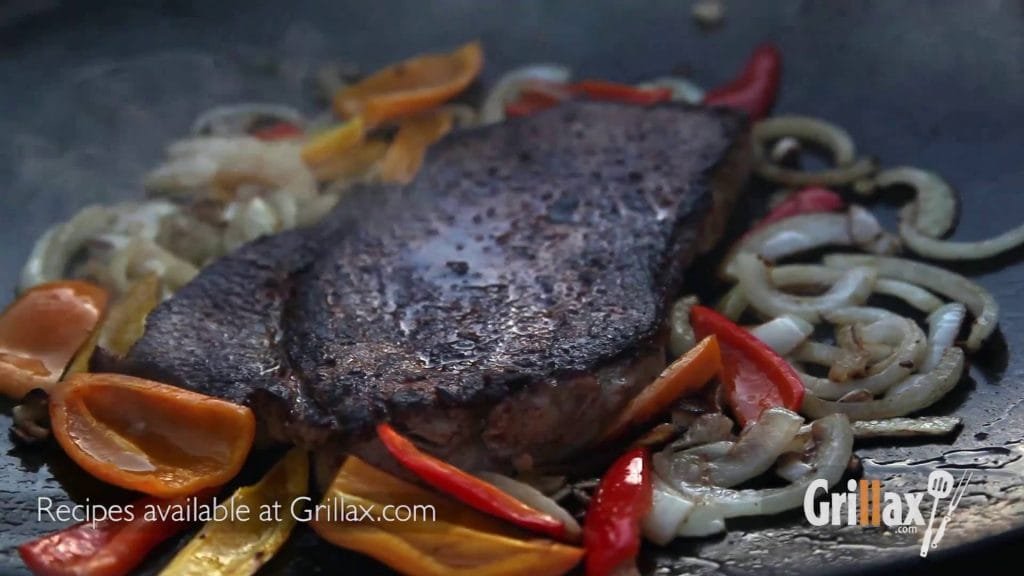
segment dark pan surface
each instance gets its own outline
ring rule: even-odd
[[[689,1],[669,0],[645,3],[643,9],[626,2],[504,2],[381,0],[349,3],[153,2],[142,8],[111,2],[37,3],[43,10],[13,19],[27,2],[0,3],[0,240],[0,268],[5,286],[11,288],[34,239],[48,226],[88,203],[138,197],[140,175],[159,160],[164,144],[186,131],[197,113],[221,102],[277,100],[313,109],[306,80],[314,67],[331,59],[352,59],[368,69],[423,50],[444,48],[479,36],[488,54],[487,78],[519,63],[552,59],[572,65],[579,75],[638,81],[680,67],[707,86],[726,78],[758,40],[772,39],[781,45],[788,67],[778,111],[823,116],[849,128],[861,148],[889,165],[910,164],[940,170],[963,194],[960,238],[978,238],[1018,224],[1024,214],[1024,5],[1018,2],[801,2],[729,1],[725,26],[708,33],[692,24]],[[1024,355],[1023,265],[1020,250],[999,264],[963,268],[994,293],[1003,307],[1001,332],[978,360],[969,380],[931,412],[961,414],[966,429],[945,443],[880,444],[858,448],[869,475],[882,478],[890,491],[922,491],[930,469],[975,470],[974,481],[939,550],[923,561],[916,556],[920,537],[862,528],[812,528],[798,512],[771,519],[731,523],[728,536],[684,543],[649,555],[648,572],[708,574],[890,572],[913,569],[931,574],[950,566],[969,567],[980,557],[1015,573],[1009,552],[1024,531]],[[0,450],[0,572],[22,571],[14,546],[59,525],[36,519],[37,497],[105,503],[125,496],[105,491],[54,450],[40,454],[12,448],[4,436]],[[362,574],[375,572],[374,563],[314,543],[306,531],[267,570],[276,574],[334,573],[342,565]],[[8,426],[10,404],[4,404],[0,426]]]

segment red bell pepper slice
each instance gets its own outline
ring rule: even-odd
[[[794,192],[776,206],[763,218],[752,227],[751,231],[777,221],[799,215],[817,213],[842,211],[845,207],[845,202],[839,194],[831,190],[820,187],[809,187]]]
[[[250,135],[261,140],[270,141],[295,138],[303,135],[303,130],[297,126],[288,122],[278,122],[271,125],[252,131]]]
[[[646,448],[639,447],[626,452],[615,461],[602,478],[587,511],[583,531],[585,554],[586,576],[605,576],[618,573],[633,564],[640,548],[642,520],[651,509],[653,494],[653,471],[650,456]]]
[[[782,60],[780,51],[773,44],[762,44],[755,49],[739,75],[729,82],[706,93],[703,103],[708,106],[721,106],[741,110],[747,113],[752,121],[760,120],[769,114],[775,102],[782,74]]]
[[[571,92],[593,100],[600,100],[639,105],[650,105],[670,101],[672,97],[672,90],[668,88],[637,88],[630,85],[600,80],[584,80],[570,85]]]
[[[795,411],[801,407],[805,390],[801,379],[790,365],[770,348],[747,331],[713,310],[703,306],[694,306],[691,310],[690,321],[696,335],[701,339],[713,334],[718,337],[722,358],[722,370],[721,375],[726,401],[742,427],[757,419],[762,411],[770,407],[781,406]]]
[[[535,509],[496,487],[420,450],[410,441],[401,435],[385,422],[377,425],[377,434],[384,446],[397,461],[432,487],[475,509],[512,523],[522,528],[564,541],[569,537],[565,525],[558,519]]]
[[[120,576],[128,574],[139,565],[154,547],[186,528],[189,523],[172,519],[172,512],[187,507],[191,498],[207,501],[216,491],[207,490],[197,495],[166,500],[147,497],[126,505],[120,518],[80,523],[20,545],[18,551],[26,566],[37,576]],[[146,519],[148,510],[154,510],[155,519]]]

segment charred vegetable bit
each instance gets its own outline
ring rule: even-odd
[[[210,520],[177,554],[161,572],[160,576],[249,576],[269,561],[288,538],[297,521],[296,515],[283,512],[275,522],[260,518],[259,511],[265,507],[280,506],[287,511],[297,499],[307,494],[309,473],[308,457],[304,451],[294,448],[283,458],[255,485],[239,488],[224,505],[234,510],[252,511],[243,518],[239,513],[224,521]]]
[[[317,509],[321,513],[310,522],[313,529],[327,541],[341,547],[367,554],[403,574],[422,576],[556,576],[566,573],[579,563],[583,553],[581,549],[552,541],[532,538],[492,517],[482,514],[470,507],[389,475],[350,455],[339,471]],[[345,508],[369,509],[380,521],[345,519]],[[411,511],[407,522],[389,521],[384,510],[396,511],[401,508]]]
[[[12,439],[18,444],[29,445],[44,441],[50,437],[50,426],[48,410],[48,395],[44,390],[37,388],[32,390],[22,398],[21,403],[13,408],[12,415],[13,422],[11,428]]]
[[[616,421],[603,436],[607,439],[612,439],[620,435],[632,426],[641,424],[666,411],[674,401],[687,394],[697,391],[721,370],[721,359],[717,338],[712,335],[705,338],[692,349],[672,363],[646,388],[633,398]]]
[[[49,407],[54,436],[71,459],[96,478],[120,487],[166,498],[195,493],[201,489],[224,484],[239,471],[253,443],[255,428],[255,418],[248,408],[172,386],[128,376],[112,374],[75,374],[53,389]]]
[[[484,56],[479,42],[471,42],[448,54],[428,54],[412,58],[385,68],[355,84],[339,91],[334,98],[334,111],[343,117],[362,115],[367,126],[376,126],[382,122],[426,111],[443,103],[463,91],[479,74],[482,69]]]
[[[702,306],[694,306],[691,311],[691,322],[698,337],[705,337],[713,334],[717,335],[722,355],[722,382],[727,403],[742,426],[755,421],[763,410],[776,406],[782,406],[794,411],[799,410],[803,401],[804,387],[799,376],[788,363],[766,345],[747,331],[713,310]]]
[[[757,47],[738,76],[728,83],[708,92],[703,101],[704,105],[728,107],[746,112],[752,121],[759,120],[768,115],[775,103],[782,72],[781,52],[772,44],[763,44]]]
[[[181,497],[170,500],[162,500],[150,497],[141,499],[124,507],[119,518],[77,524],[68,528],[23,544],[17,548],[26,566],[37,576],[121,576],[131,573],[157,545],[182,531],[188,524],[179,511],[208,501],[214,493],[212,489],[193,496]]]
[[[25,292],[0,315],[0,392],[17,400],[34,388],[48,390],[58,381],[77,350],[82,347],[96,327],[104,313],[107,303],[107,292],[100,287],[84,281],[68,280],[39,285]]]
[[[556,518],[532,508],[496,487],[455,467],[419,450],[412,442],[399,434],[387,423],[380,423],[377,428],[378,437],[390,453],[398,462],[418,476],[426,483],[438,490],[480,511],[512,523],[522,528],[564,541],[568,534],[565,524]]]
[[[653,495],[653,472],[649,452],[644,448],[634,448],[621,456],[603,476],[587,511],[583,529],[586,554],[586,576],[603,576],[635,573],[635,559],[639,551],[641,539],[641,523],[651,508]]]

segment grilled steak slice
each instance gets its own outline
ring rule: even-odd
[[[415,182],[405,187],[372,186],[352,191],[318,227],[257,240],[212,265],[150,316],[145,333],[118,369],[251,405],[269,437],[337,452],[353,450],[374,460],[373,424],[385,418],[452,462],[471,467],[524,467],[561,460],[593,440],[617,410],[664,366],[664,318],[692,256],[715,238],[747,171],[744,122],[727,112],[671,106],[645,108],[578,102],[523,120],[451,135],[433,148]]]

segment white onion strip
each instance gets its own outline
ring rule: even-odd
[[[786,314],[751,329],[751,333],[778,354],[784,356],[789,354],[808,339],[814,330],[813,325],[798,316]]]
[[[964,352],[958,348],[947,348],[937,366],[930,372],[912,376],[895,386],[881,399],[856,402],[835,402],[821,399],[811,394],[805,394],[802,412],[812,418],[820,418],[830,414],[840,413],[847,415],[852,420],[868,420],[901,417],[932,405],[956,386],[964,370]]]
[[[495,84],[486,97],[482,105],[479,120],[481,124],[490,124],[503,121],[505,117],[505,106],[516,99],[524,87],[532,82],[559,83],[567,82],[571,76],[571,70],[563,65],[544,63],[538,63],[525,66],[506,72]]]
[[[932,238],[922,233],[911,223],[909,218],[904,217],[901,221],[899,228],[900,237],[905,245],[916,254],[935,260],[976,260],[990,258],[1018,247],[1024,244],[1024,224],[1011,229],[997,236],[979,241],[951,241]]]
[[[945,350],[954,345],[956,338],[959,333],[966,314],[965,306],[958,302],[947,304],[933,312],[928,318],[929,334],[928,350],[921,366],[921,372],[928,372],[937,366]]]
[[[956,223],[957,203],[956,193],[949,184],[938,175],[932,172],[909,166],[901,166],[881,171],[870,180],[855,188],[863,194],[874,194],[877,190],[893,186],[908,186],[915,191],[915,200],[903,208],[901,215],[918,233],[931,238],[939,238],[951,231]]]
[[[503,475],[491,472],[478,472],[477,476],[532,508],[555,518],[562,522],[570,539],[575,540],[579,538],[581,531],[579,524],[571,514],[556,502],[531,485],[525,483]]]
[[[754,253],[771,264],[783,258],[829,246],[857,247],[872,253],[892,253],[896,248],[896,244],[884,230],[871,213],[858,206],[852,206],[846,213],[820,213],[797,215],[760,227],[741,239],[726,258],[723,267],[723,275],[728,278],[735,278],[736,257],[741,253]]]
[[[810,322],[820,321],[822,313],[836,308],[862,304],[870,296],[876,276],[875,272],[869,268],[857,267],[847,271],[826,293],[816,296],[799,296],[783,293],[772,286],[768,269],[755,254],[741,253],[736,256],[735,271],[741,287],[750,303],[758,312],[769,317],[774,317],[789,314],[801,317]]]
[[[848,418],[837,414],[822,418],[812,423],[808,445],[804,446],[803,452],[806,456],[805,474],[787,486],[779,488],[737,490],[690,483],[676,483],[672,488],[683,498],[695,504],[678,530],[678,535],[691,536],[712,534],[724,530],[724,519],[735,517],[776,514],[801,506],[808,486],[817,478],[825,479],[829,487],[834,486],[845,473],[852,451],[853,433]]]
[[[702,449],[709,445],[699,446],[676,453],[670,448],[655,455],[655,469],[663,478],[673,482],[685,482],[726,487],[732,487],[755,477],[770,469],[777,458],[782,453],[799,431],[803,423],[803,418],[789,410],[779,407],[773,407],[763,412],[756,421],[746,427],[736,442],[719,443],[722,449],[709,452]]]
[[[821,265],[792,264],[774,267],[771,272],[772,282],[777,286],[786,288],[794,286],[829,286],[838,281],[842,276],[842,270]],[[899,299],[911,306],[925,313],[930,313],[942,305],[942,301],[927,290],[913,284],[888,278],[878,278],[874,285],[874,292]]]
[[[791,186],[824,185],[844,185],[868,176],[875,170],[875,163],[869,159],[856,160],[856,150],[852,139],[847,132],[838,126],[815,118],[800,116],[781,116],[759,121],[752,129],[755,170],[760,177]],[[765,149],[770,141],[777,140],[786,137],[792,137],[804,142],[810,142],[830,151],[835,167],[817,171],[805,171],[787,168],[771,161]]]
[[[964,304],[975,318],[965,345],[969,351],[977,351],[983,343],[996,329],[998,320],[998,304],[989,292],[977,284],[960,275],[938,267],[906,259],[865,255],[833,254],[825,257],[824,262],[828,266],[842,269],[857,266],[869,266],[875,268],[880,276],[893,278],[919,285],[932,291]]]

